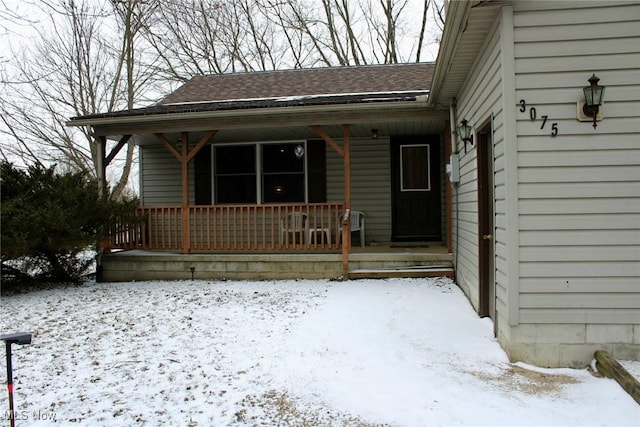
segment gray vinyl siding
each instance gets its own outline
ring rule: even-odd
[[[147,145],[141,146],[140,150],[141,164],[140,171],[142,206],[170,206],[181,205],[181,166],[177,159],[162,145],[159,143],[156,145]]]
[[[351,143],[352,209],[365,212],[366,236],[367,244],[378,242],[389,243],[391,234],[391,192],[389,140],[385,137],[378,140],[353,139]],[[141,190],[143,206],[170,206],[181,205],[181,165],[163,145],[141,146]],[[327,202],[344,202],[344,160],[330,146],[326,144],[327,162]],[[193,165],[190,163],[190,200],[193,200]],[[336,141],[342,145],[341,140]]]
[[[640,340],[640,138],[640,50],[640,4],[628,2],[519,2],[503,7],[461,91],[457,103],[457,122],[465,118],[478,131],[489,117],[493,118],[494,216],[497,335],[512,359],[549,366],[580,366],[592,358],[594,349],[605,348],[622,357],[637,357]],[[475,307],[478,303],[478,267],[477,162],[475,146],[464,155],[462,141],[456,145],[461,155],[461,183],[454,193],[453,234],[457,280]],[[592,72],[601,78],[600,84],[606,86],[603,120],[594,131],[590,122],[577,121],[577,103]],[[521,98],[527,102],[526,112],[519,112]],[[550,135],[553,122],[559,127],[557,136]],[[542,128],[542,115],[549,116],[546,125]],[[532,121],[531,106],[537,111]]]
[[[506,213],[505,192],[505,167],[503,122],[500,36],[497,23],[489,35],[477,62],[474,67],[475,72],[466,83],[460,97],[457,114],[457,122],[465,119],[474,126],[476,132],[487,123],[493,123],[493,143],[495,199],[494,212],[494,227],[496,263],[496,311],[499,317],[496,321],[502,323],[501,317],[507,313],[506,289],[507,285],[507,274],[504,267],[509,254],[505,240],[507,235],[505,217]],[[464,152],[464,144],[456,138],[457,150],[460,155],[461,181],[453,193],[453,224],[454,258],[458,283],[468,296],[473,306],[477,309],[479,301],[478,237],[478,196],[477,173],[477,150],[475,146],[467,145],[467,153]],[[456,213],[456,205],[460,211]]]
[[[558,124],[559,133],[554,139],[526,114],[517,114],[520,247],[520,322],[537,324],[634,324],[640,329],[640,170],[640,107],[640,52],[640,5],[631,3],[599,2],[599,6],[583,2],[514,2],[514,27],[517,100],[522,99]],[[596,74],[606,88],[604,106],[605,117],[594,130],[589,122],[577,122],[576,103],[592,72]]]
[[[391,238],[391,187],[390,154],[389,139],[381,138],[377,140],[363,139],[352,139],[350,144],[351,150],[351,177],[352,209],[365,212],[366,236],[367,244],[388,243]],[[331,202],[341,202],[345,200],[344,189],[344,160],[327,144],[327,200]],[[342,144],[342,140],[337,140],[338,144]]]

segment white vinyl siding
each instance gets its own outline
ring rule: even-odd
[[[528,114],[517,114],[519,180],[520,250],[520,322],[558,324],[634,324],[640,328],[640,151],[638,140],[640,129],[640,110],[637,105],[640,95],[640,26],[640,5],[599,2],[599,6],[585,2],[516,2],[514,8],[517,100],[525,99],[528,105],[536,108],[538,116],[549,115],[549,121],[558,123],[558,134],[554,139],[549,135],[550,127],[540,130],[541,120],[532,121]],[[589,122],[577,122],[576,103],[581,97],[582,88],[593,73],[600,77],[600,84],[606,86],[604,101],[604,117],[595,131]]]

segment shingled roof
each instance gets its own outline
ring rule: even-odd
[[[317,68],[226,74],[204,75],[196,76],[155,105],[149,107],[77,117],[70,120],[115,117],[239,109],[350,103],[403,101],[414,100],[419,96],[427,94],[430,86],[434,67],[433,63],[402,64]]]
[[[434,65],[425,63],[372,66],[300,69],[281,71],[255,72],[196,76],[159,103],[161,104],[176,104],[197,102],[295,97],[406,92],[425,91],[429,89]]]

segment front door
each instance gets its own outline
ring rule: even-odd
[[[493,184],[493,163],[491,129],[490,125],[478,132],[477,152],[478,188],[479,255],[479,315],[483,317],[493,318],[495,326],[495,289],[494,266],[494,233]]]
[[[399,242],[422,241],[441,241],[441,200],[440,177],[440,143],[439,136],[429,136],[394,138],[391,142],[392,176],[392,241]]]

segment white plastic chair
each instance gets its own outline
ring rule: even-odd
[[[351,232],[359,231],[359,235],[361,247],[365,247],[365,216],[364,212],[356,210],[351,210],[350,215],[351,228]],[[340,236],[342,233],[342,229],[340,226]]]
[[[293,243],[296,243],[295,233],[300,235],[300,243],[304,243],[304,240],[307,233],[307,214],[302,212],[292,212],[294,213],[289,213],[281,218],[280,225],[281,232],[280,239],[280,244],[284,244],[287,233],[294,233]]]

